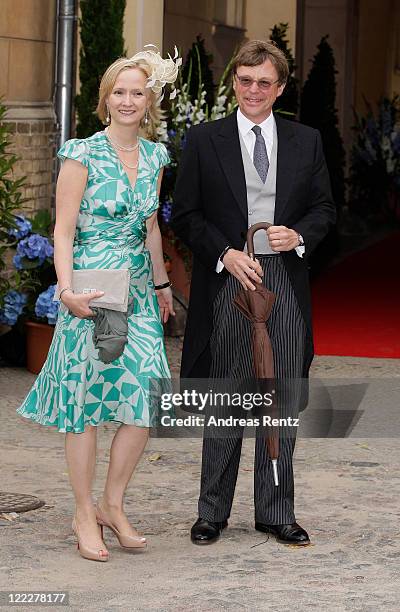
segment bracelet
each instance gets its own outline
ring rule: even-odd
[[[159,290],[173,286],[171,285],[173,284],[169,281],[168,281],[164,283],[159,285],[155,285],[155,289],[158,290]]]
[[[74,293],[73,289],[71,288],[73,287],[68,286],[64,288],[60,291],[59,296],[59,300],[62,301],[61,299],[64,292],[68,290],[70,290]]]

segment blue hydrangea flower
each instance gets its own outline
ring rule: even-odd
[[[16,215],[15,218],[17,228],[13,228],[9,230],[9,235],[19,240],[26,237],[32,230],[32,226],[30,221],[26,219],[23,215]]]
[[[21,258],[25,257],[32,260],[37,259],[39,260],[39,265],[43,264],[43,263],[47,257],[53,257],[54,249],[47,238],[37,234],[32,234],[20,241],[17,247],[17,252],[14,258],[14,264],[19,270],[22,266],[21,262]]]
[[[167,200],[162,203],[161,208],[161,214],[163,221],[167,224],[171,223],[170,222],[172,210],[172,204],[171,202]]]
[[[54,325],[56,324],[59,306],[59,302],[55,302],[53,301],[55,289],[56,285],[55,284],[48,287],[44,292],[40,293],[36,301],[35,308],[35,313],[38,318],[47,318],[47,320],[50,325]]]
[[[18,318],[22,313],[24,309],[25,305],[27,301],[27,294],[20,293],[15,290],[10,290],[6,295],[4,299],[4,307],[0,311],[0,323],[12,326],[16,324]]]
[[[21,256],[19,255],[15,255],[13,258],[13,262],[16,269],[19,270],[23,269],[23,266],[21,260]]]

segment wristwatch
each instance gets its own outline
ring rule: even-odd
[[[304,240],[301,234],[297,232],[298,240],[299,242],[298,247],[304,247],[305,245]]]

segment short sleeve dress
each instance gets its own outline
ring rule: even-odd
[[[122,355],[108,365],[102,362],[93,343],[93,320],[71,316],[63,305],[60,309],[53,339],[47,359],[30,392],[16,412],[42,425],[54,426],[61,432],[83,432],[86,425],[96,426],[106,420],[146,427],[155,425],[158,408],[157,394],[151,392],[153,381],[168,380],[170,376],[165,350],[162,324],[154,287],[150,254],[145,246],[146,232],[146,220],[158,209],[157,181],[160,169],[170,161],[164,145],[139,138],[139,158],[136,185],[132,186],[115,151],[102,130],[87,139],[74,139],[67,141],[57,154],[63,160],[67,158],[78,161],[88,168],[88,177],[78,216],[73,251],[73,269],[107,269],[130,268],[130,296],[133,300],[133,312],[128,318],[128,340]]]

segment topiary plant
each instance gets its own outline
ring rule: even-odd
[[[286,38],[289,25],[288,23],[278,23],[271,30],[270,40],[284,53],[288,63],[289,69],[289,77],[282,95],[278,98],[274,106],[274,111],[279,113],[290,119],[296,119],[298,110],[299,93],[298,82],[294,75],[296,67],[294,58],[290,49],[288,39]]]
[[[98,98],[99,87],[101,78],[107,67],[118,58],[124,55],[123,23],[126,0],[81,0],[80,5],[81,10],[80,29],[81,43],[79,73],[81,86],[80,94],[76,96],[76,108],[78,118],[76,132],[78,138],[85,138],[102,129],[102,124],[95,114]]]
[[[302,91],[301,100],[300,121],[305,124],[318,129],[320,131],[331,182],[333,195],[336,205],[341,208],[345,200],[345,183],[344,176],[345,154],[344,148],[338,125],[338,116],[336,106],[336,83],[335,76],[336,72],[333,51],[327,40],[329,36],[324,36],[318,46],[318,50],[313,59],[311,69]]]
[[[210,65],[212,61],[212,55],[206,51],[204,43],[205,42],[201,35],[197,35],[196,40],[193,44],[187,55],[185,63],[182,70],[182,82],[189,82],[189,97],[193,100],[197,98],[200,83],[206,93],[205,99],[208,109],[212,108],[214,104],[214,96],[215,86],[213,80],[213,74]]]

